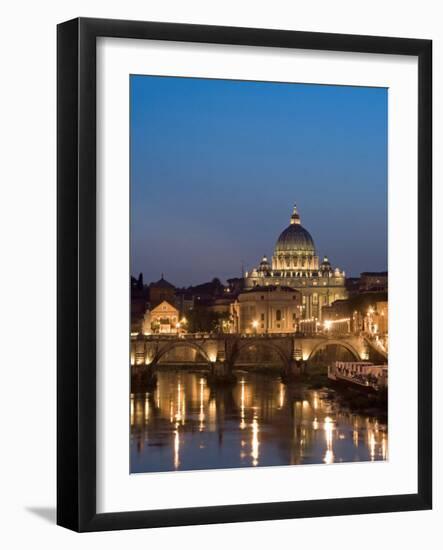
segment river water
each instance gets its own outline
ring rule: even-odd
[[[131,473],[218,468],[230,468],[365,461],[386,460],[388,440],[387,427],[374,417],[352,414],[339,408],[338,402],[325,391],[308,389],[302,386],[285,386],[277,375],[242,372],[236,372],[238,382],[234,387],[211,390],[206,383],[203,372],[159,371],[157,388],[152,393],[131,395],[130,411],[131,433]]]

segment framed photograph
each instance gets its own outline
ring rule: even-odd
[[[431,107],[432,43],[428,40],[81,18],[58,25],[58,524],[77,531],[90,531],[430,509],[432,505],[431,262]]]

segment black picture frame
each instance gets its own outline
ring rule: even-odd
[[[432,169],[432,44],[430,40],[334,34],[151,22],[80,18],[58,24],[57,35],[58,58],[57,131],[58,231],[57,254],[57,347],[57,524],[78,531],[91,531],[327,516],[431,509],[432,504],[432,235],[431,231]],[[418,388],[418,489],[416,494],[236,505],[112,513],[96,513],[96,201],[96,41],[97,37],[108,37],[256,46],[417,56],[418,60]]]

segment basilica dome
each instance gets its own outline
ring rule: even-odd
[[[275,247],[275,254],[282,253],[302,253],[315,255],[315,247],[314,242],[309,232],[305,228],[300,225],[300,219],[296,207],[294,207],[294,211],[291,217],[291,224],[280,234]]]
[[[275,247],[275,253],[282,252],[296,252],[315,253],[315,248],[313,240],[309,232],[300,225],[290,225],[280,234]]]

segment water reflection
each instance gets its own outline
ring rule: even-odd
[[[245,373],[238,373],[238,382],[234,388],[209,389],[202,372],[158,372],[158,385],[153,393],[131,395],[130,407],[131,441],[131,472],[139,472],[277,465],[307,464],[355,461],[383,460],[387,458],[388,439],[386,427],[375,418],[351,414],[340,409],[336,401],[323,391],[308,390],[302,387],[285,386],[277,375]]]

